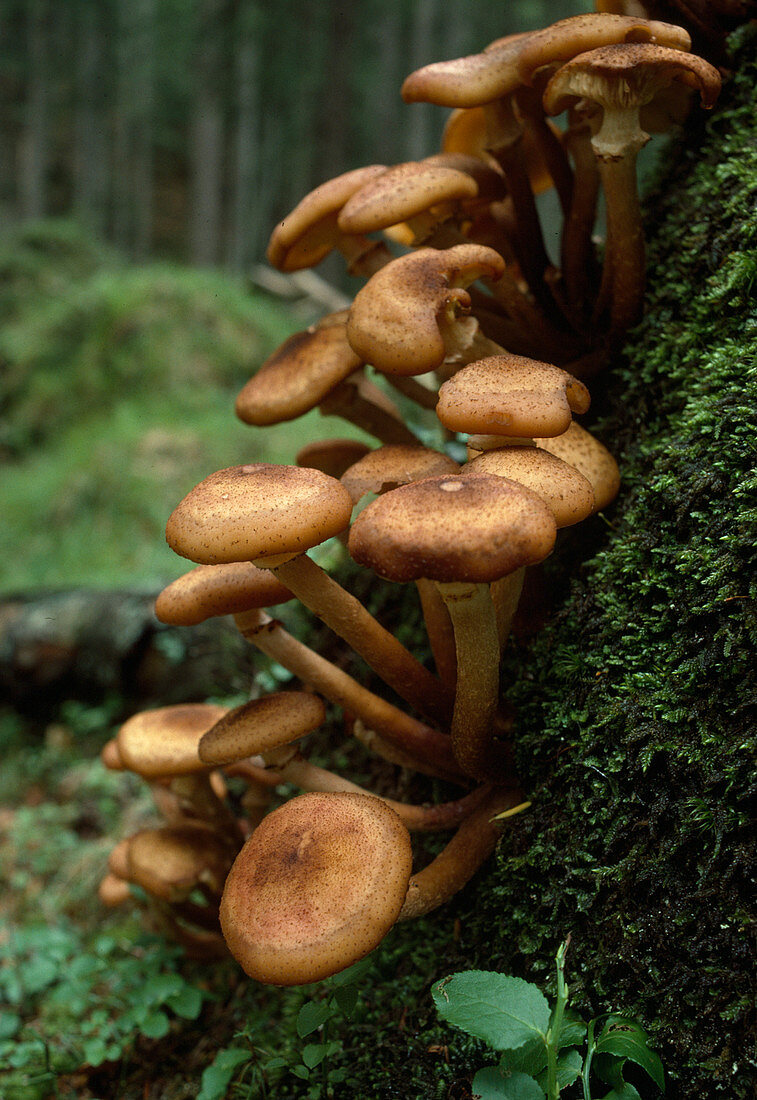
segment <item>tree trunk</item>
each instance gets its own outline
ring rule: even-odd
[[[19,208],[22,218],[37,218],[46,214],[46,177],[49,153],[49,19],[50,15],[47,0],[29,0],[26,16],[27,28],[28,75],[24,113],[24,121],[19,159]]]

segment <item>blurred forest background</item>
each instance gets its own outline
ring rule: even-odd
[[[440,0],[365,0],[357,5],[338,0],[77,0],[1,0],[0,15],[2,62],[0,194],[6,222],[65,213],[136,260],[158,255],[240,271],[261,258],[271,227],[314,185],[349,168],[366,163],[391,163],[426,155],[435,148],[446,112],[431,107],[403,105],[399,92],[401,81],[411,70],[435,60],[476,52],[495,37],[532,28],[592,7],[590,0],[470,0],[454,8]]]

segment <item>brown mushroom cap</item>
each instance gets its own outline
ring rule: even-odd
[[[517,66],[520,78],[525,83],[531,83],[535,73],[545,66],[566,63],[578,54],[612,44],[631,43],[656,43],[680,51],[688,51],[691,46],[691,38],[685,29],[677,25],[637,17],[600,13],[586,13],[566,18],[531,34],[518,53]]]
[[[416,480],[428,477],[459,472],[459,465],[447,455],[420,445],[397,445],[385,445],[361,458],[343,473],[341,480],[355,503],[369,493],[379,494]]]
[[[369,504],[353,523],[348,543],[352,558],[390,580],[405,582],[426,578],[438,581],[489,582],[543,559],[552,551],[557,528],[551,511],[535,492],[504,478],[483,474],[477,477],[447,476],[423,479],[393,490]]]
[[[523,485],[535,492],[548,506],[553,513],[557,527],[562,528],[579,522],[594,512],[594,495],[590,481],[573,466],[542,449],[532,446],[509,446],[502,449],[487,451],[465,466],[462,472],[465,476],[476,476],[483,473],[504,477]]]
[[[349,495],[339,481],[314,469],[259,463],[233,467],[216,472],[202,481],[187,495],[170,516],[166,529],[167,543],[180,555],[205,564],[253,560],[273,555],[301,552],[344,530],[350,522],[352,504]]]
[[[220,892],[231,862],[228,843],[211,830],[200,826],[184,825],[142,830],[130,839],[127,854],[130,881],[141,886],[154,896],[167,901],[175,901],[186,897],[199,884],[205,884],[216,893]]]
[[[295,985],[316,981],[338,972],[369,953],[391,928],[403,904],[411,871],[410,836],[395,812],[378,798],[360,794],[308,794],[292,799],[266,817],[243,846],[227,878],[220,909],[222,930],[230,950],[247,974],[260,981],[280,985]]]
[[[198,757],[198,744],[203,733],[217,722],[226,713],[227,708],[212,704],[193,703],[164,707],[135,714],[121,726],[117,736],[118,749],[125,766],[143,777],[150,778],[184,775],[207,770],[207,766]]]
[[[547,438],[536,438],[535,442],[538,447],[548,451],[571,465],[584,475],[592,485],[595,498],[595,511],[600,511],[616,498],[620,485],[620,476],[617,463],[612,455],[603,444],[576,422],[572,422],[567,431],[560,435]]]
[[[238,394],[235,407],[237,416],[246,423],[258,426],[264,426],[294,419],[318,405],[336,386],[361,367],[362,361],[351,348],[347,340],[344,322],[319,327],[294,334],[269,357]]]
[[[472,176],[455,168],[422,161],[413,161],[397,165],[369,181],[353,194],[340,213],[338,223],[344,233],[365,233],[383,229],[409,219],[434,207],[478,195],[478,186]]]
[[[511,93],[519,84],[517,57],[527,35],[516,34],[497,40],[483,52],[447,61],[433,63],[411,73],[402,84],[402,97],[407,102],[428,102],[450,107],[474,107],[492,102]]]
[[[103,904],[110,908],[115,908],[130,899],[131,894],[129,882],[111,873],[107,873],[100,882],[98,889],[98,897]]]
[[[370,452],[370,447],[365,443],[355,440],[343,438],[334,438],[323,440],[317,440],[305,445],[296,453],[296,465],[318,469],[332,477],[339,478],[353,464]]]
[[[156,599],[155,615],[161,622],[177,625],[195,625],[213,617],[239,613],[253,609],[268,607],[294,599],[293,595],[270,571],[257,568],[250,562],[236,562],[217,565],[201,565],[180,577],[165,588]]]
[[[268,246],[267,257],[272,266],[284,271],[292,271],[316,265],[336,247],[341,234],[336,222],[339,212],[351,195],[370,179],[382,174],[387,168],[383,165],[372,165],[347,172],[319,186],[303,198],[300,202],[274,230]]]
[[[580,413],[587,411],[590,401],[589,393],[584,385],[567,372],[555,366],[521,356],[507,354],[479,360],[460,370],[440,388],[437,415],[444,426],[454,431],[528,437],[558,435],[565,431],[571,422],[571,410]]]
[[[199,758],[209,765],[221,765],[235,762],[296,740],[320,726],[325,720],[325,707],[320,697],[306,691],[281,692],[250,701],[230,711],[205,733],[199,745]]]
[[[347,326],[348,339],[357,354],[381,371],[406,375],[420,374],[438,368],[444,362],[446,347],[440,325],[445,316],[470,310],[470,296],[464,288],[480,277],[496,279],[501,277],[505,269],[503,258],[491,248],[474,244],[461,244],[445,250],[423,248],[392,261],[373,276],[357,295],[352,306]]]

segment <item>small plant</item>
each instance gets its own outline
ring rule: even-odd
[[[499,1065],[478,1070],[471,1084],[474,1098],[483,1100],[557,1100],[561,1092],[580,1080],[583,1100],[598,1098],[597,1092],[592,1093],[592,1075],[602,1081],[602,1100],[642,1100],[637,1089],[623,1078],[627,1060],[643,1068],[660,1091],[664,1092],[664,1072],[658,1055],[649,1047],[646,1033],[636,1021],[610,1012],[586,1022],[568,1009],[569,993],[564,971],[566,954],[570,940],[569,935],[556,954],[557,998],[552,1010],[542,992],[533,984],[516,977],[485,971],[470,971],[451,975],[433,986],[433,1000],[442,1018],[500,1052]],[[579,1048],[585,1043],[584,1054]]]
[[[245,1039],[250,1045],[235,1044],[220,1051],[203,1074],[201,1091],[197,1100],[222,1100],[236,1074],[241,1071],[236,1083],[239,1096],[253,1096],[252,1092],[244,1092],[244,1079],[250,1075],[253,1080],[247,1084],[260,1090],[253,1095],[264,1095],[267,1074],[288,1068],[292,1074],[308,1084],[307,1096],[314,1100],[321,1100],[334,1095],[334,1087],[346,1083],[347,1069],[330,1066],[330,1059],[342,1050],[342,1040],[329,1038],[329,1024],[337,1017],[350,1018],[357,1006],[359,994],[358,983],[372,966],[371,958],[365,958],[318,985],[316,995],[304,1001],[299,1010],[296,1021],[297,1037],[307,1041],[289,1057],[262,1057],[259,1048],[253,1047],[249,1036],[241,1033],[236,1036],[237,1040]]]

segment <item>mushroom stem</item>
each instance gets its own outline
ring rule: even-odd
[[[467,817],[443,851],[422,870],[410,878],[406,897],[397,920],[406,920],[424,915],[450,899],[464,886],[493,851],[500,833],[500,828],[492,819],[495,815],[520,804],[524,796],[518,788],[490,787],[482,803]]]
[[[333,415],[343,418],[384,443],[419,444],[418,438],[403,422],[398,412],[391,411],[390,404],[386,398],[384,403],[380,403],[381,393],[364,378],[360,377],[355,380],[347,379],[334,388],[318,405],[320,413],[325,416]]]
[[[439,831],[456,827],[477,808],[486,795],[485,787],[478,787],[456,800],[431,806],[424,806],[405,803],[378,795],[329,770],[316,766],[303,757],[299,750],[292,746],[285,746],[279,749],[266,752],[264,756],[280,781],[292,783],[308,792],[368,794],[379,798],[395,811],[409,830],[422,832]]]
[[[596,217],[599,188],[599,176],[596,158],[591,147],[589,123],[579,118],[571,121],[564,138],[567,149],[572,158],[575,172],[575,185],[572,195],[572,200],[563,225],[561,248],[561,264],[568,301],[575,311],[580,324],[585,320],[588,302],[597,274],[597,262],[592,237]]]
[[[446,683],[455,684],[457,676],[457,661],[454,632],[448,609],[434,582],[421,577],[415,582],[419,597],[428,636],[438,675]]]
[[[452,701],[451,689],[430,672],[351,595],[346,591],[305,554],[300,554],[283,563],[271,566],[272,571],[299,599],[331,629],[341,637],[403,698],[421,713],[443,726],[449,721]]]
[[[324,696],[358,718],[390,743],[418,760],[418,769],[428,774],[459,781],[461,772],[455,761],[449,737],[420,722],[368,690],[347,674],[290,635],[280,623],[258,609],[234,616],[237,627],[247,640]]]
[[[491,584],[491,596],[494,605],[500,649],[504,647],[509,635],[514,617],[519,603],[525,576],[525,566]]]
[[[619,336],[640,319],[645,281],[645,248],[636,176],[636,151],[616,159],[598,157],[598,166],[606,199],[607,241],[604,267],[595,318],[607,307],[609,296],[610,324],[610,338]]]
[[[465,774],[481,779],[491,777],[493,768],[497,769],[503,764],[494,748],[492,732],[498,703],[500,650],[496,616],[488,584],[460,582],[437,582],[438,589],[447,606],[454,629],[458,675],[451,733],[452,744],[455,757]]]

